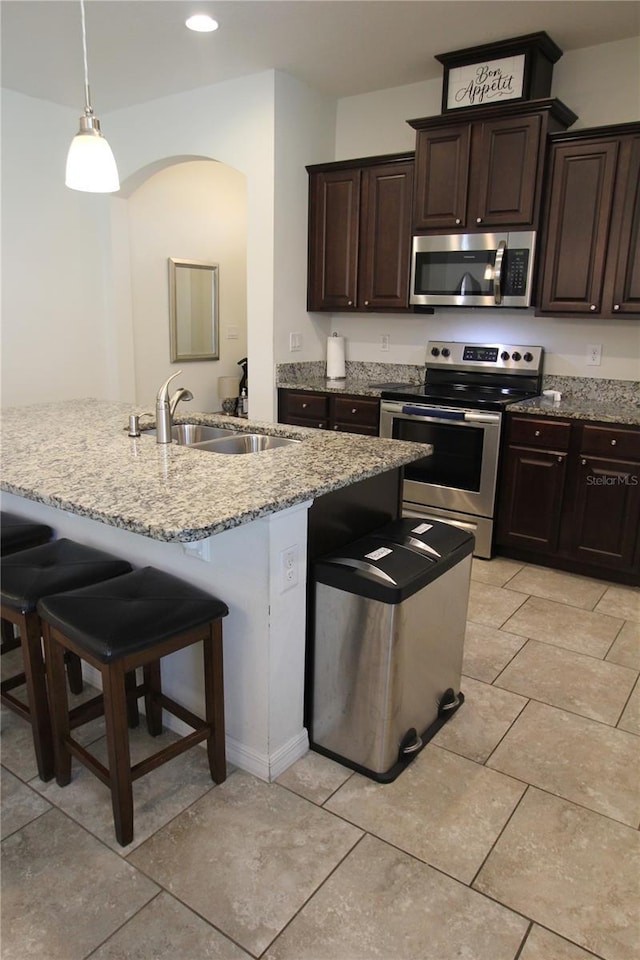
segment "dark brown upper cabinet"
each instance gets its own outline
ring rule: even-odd
[[[409,262],[411,233],[411,210],[414,162],[413,155],[404,154],[306,167],[309,172],[309,232],[307,309],[315,311],[408,309]]]
[[[553,136],[549,152],[546,226],[541,251],[539,313],[587,314],[603,317],[640,313],[640,122]]]
[[[418,232],[476,232],[495,228],[537,226],[547,134],[553,131],[565,130],[577,117],[558,100],[549,99],[507,105],[460,110],[453,114],[408,121],[417,131],[413,218],[413,231]]]

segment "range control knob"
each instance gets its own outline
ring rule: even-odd
[[[442,349],[442,356],[445,357],[449,357],[450,355],[450,350],[446,347]]]
[[[524,361],[530,363],[528,362],[532,362],[533,358],[533,356],[530,352],[526,352],[523,357]]]
[[[521,360],[521,355],[519,352],[515,351],[512,355],[512,359],[517,362]]]
[[[440,355],[440,349],[436,347],[432,347],[431,352],[432,356],[436,357]]]
[[[505,362],[509,360],[510,358],[510,354],[506,351],[502,351],[500,355],[501,360],[505,361]]]

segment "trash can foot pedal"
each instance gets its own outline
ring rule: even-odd
[[[400,755],[409,755],[417,752],[422,748],[423,744],[422,738],[417,733],[416,728],[410,728],[402,739],[399,750]]]
[[[457,696],[452,688],[448,688],[443,695],[440,701],[438,711],[438,717],[450,715],[461,705],[462,700],[460,699],[462,695]]]

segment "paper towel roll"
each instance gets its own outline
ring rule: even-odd
[[[327,345],[327,366],[326,373],[327,379],[344,379],[346,374],[345,359],[345,342],[344,337],[335,335],[328,338]]]

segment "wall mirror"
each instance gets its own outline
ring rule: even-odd
[[[182,362],[219,359],[218,300],[218,265],[199,261],[169,258],[170,330],[171,362]]]

